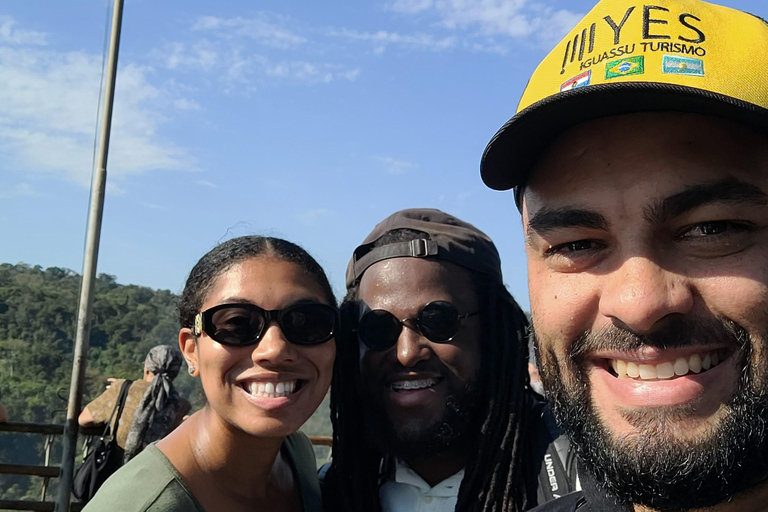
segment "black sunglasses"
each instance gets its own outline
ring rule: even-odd
[[[337,309],[333,306],[316,303],[297,304],[281,310],[265,310],[255,305],[247,303],[220,304],[197,314],[195,321],[194,332],[196,336],[204,333],[222,345],[235,346],[245,346],[259,342],[271,321],[276,321],[286,339],[296,345],[315,345],[323,343],[333,338],[338,329],[339,323]]]
[[[430,341],[438,343],[448,343],[457,334],[461,321],[465,318],[480,314],[477,312],[461,315],[452,303],[445,301],[433,301],[423,306],[414,319],[408,319],[400,320],[388,311],[380,309],[368,311],[360,318],[357,331],[360,341],[373,351],[384,351],[395,345],[406,322],[413,320],[419,333]]]

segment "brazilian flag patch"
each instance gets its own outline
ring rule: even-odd
[[[643,74],[644,72],[644,56],[639,56],[629,57],[609,62],[606,65],[606,73],[605,78],[608,79],[625,76]]]

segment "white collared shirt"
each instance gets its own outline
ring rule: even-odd
[[[454,512],[459,490],[464,474],[463,469],[432,487],[425,481],[403,461],[398,460],[396,463],[394,479],[387,480],[380,488],[380,499],[383,512]]]

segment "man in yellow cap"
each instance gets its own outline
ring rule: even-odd
[[[534,329],[542,379],[556,414],[579,452],[582,491],[545,505],[541,510],[768,510],[768,23],[754,15],[696,0],[601,0],[537,68],[526,88],[515,116],[494,136],[483,156],[480,173],[488,187],[514,190],[524,226]]]

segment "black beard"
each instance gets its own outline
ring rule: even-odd
[[[763,361],[761,367],[751,360],[753,343],[765,343],[766,338],[754,339],[741,326],[729,320],[679,318],[650,335],[642,337],[613,326],[602,333],[586,333],[574,342],[564,364],[572,385],[565,383],[554,352],[549,348],[540,368],[541,376],[557,419],[568,433],[584,467],[607,492],[626,505],[637,504],[661,511],[680,511],[714,506],[768,477],[768,372]],[[736,391],[726,403],[723,416],[706,437],[697,441],[674,441],[668,430],[669,423],[688,416],[690,411],[683,407],[661,408],[645,414],[641,412],[627,414],[626,418],[640,434],[616,440],[602,423],[592,404],[589,383],[582,365],[584,356],[597,349],[634,350],[644,345],[662,348],[679,347],[699,343],[706,345],[724,342],[735,351],[734,362],[740,375]]]
[[[480,416],[479,412],[488,401],[474,379],[460,386],[456,386],[452,392],[448,394],[443,414],[425,427],[398,427],[394,425],[384,406],[368,384],[360,386],[362,393],[363,413],[366,437],[383,453],[407,460],[433,457],[445,451],[465,448],[470,437],[475,437],[466,434],[479,430],[479,426],[475,428],[477,421]]]

